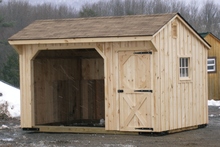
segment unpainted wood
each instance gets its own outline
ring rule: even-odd
[[[88,133],[89,135],[89,133],[93,134],[94,132],[100,134],[106,134],[123,135],[139,135],[139,133],[137,132],[131,132],[115,131],[109,131],[104,129],[106,128],[100,127],[78,127],[62,126],[43,126],[37,125],[39,126],[35,126],[35,128],[39,128],[39,131],[42,132],[55,132],[64,133],[62,132],[71,133],[85,133],[83,134]]]
[[[122,112],[123,111],[127,111],[125,110],[120,109],[119,100],[119,95],[117,92],[118,88],[119,90],[118,83],[120,81],[116,80],[118,79],[118,52],[120,51],[124,51],[128,50],[133,51],[151,51],[153,48],[152,44],[151,44],[146,41],[131,42],[127,41],[128,42],[123,42],[105,43],[104,46],[104,55],[106,56],[106,60],[105,64],[107,68],[106,69],[106,79],[105,86],[106,84],[105,98],[106,96],[105,103],[105,110],[106,114],[105,116],[106,122],[105,126],[106,130],[119,130],[119,116]]]
[[[104,79],[104,60],[101,58],[95,58],[93,59],[82,59],[82,78],[85,79]]]
[[[32,62],[32,58],[34,57],[38,50],[30,45],[25,45],[27,46],[21,46],[19,47],[23,49],[21,50],[27,50],[21,55],[19,55],[20,73],[20,79],[21,85],[20,83],[21,95],[20,93],[21,99],[21,127],[32,127],[34,124],[34,109],[33,92],[32,94],[33,88],[33,83],[32,66],[31,68]]]
[[[105,130],[120,130],[120,121],[124,119],[125,125],[131,125],[124,131],[131,131],[136,126],[142,123],[141,115],[148,115],[148,113],[142,113],[142,111],[150,111],[150,115],[146,121],[151,121],[151,127],[157,132],[184,128],[201,124],[207,124],[208,120],[207,97],[208,97],[207,86],[206,60],[208,47],[200,37],[178,17],[173,19],[152,37],[148,38],[144,41],[133,38],[129,41],[125,40],[111,40],[114,42],[105,42],[106,38],[97,44],[95,40],[86,40],[93,43],[86,42],[85,44],[81,39],[76,42],[69,40],[61,40],[60,44],[54,40],[42,42],[49,45],[38,44],[39,40],[33,41],[34,45],[26,45],[22,47],[22,51],[20,55],[21,71],[21,97],[22,95],[21,124],[22,127],[30,127],[35,126],[36,121],[39,124],[60,121],[70,121],[67,119],[83,116],[83,118],[98,118],[105,113],[106,125]],[[124,73],[120,75],[120,60],[127,61],[119,58],[119,51],[152,51],[151,59],[153,67],[149,68],[153,74],[150,84],[153,91],[153,95],[148,103],[153,104],[153,108],[143,107],[140,112],[136,111],[134,117],[128,115],[132,112],[131,107],[146,102],[143,97],[139,100],[135,99],[139,93],[132,95],[127,99],[122,95],[123,101],[121,102],[121,96],[117,91],[121,82],[119,77],[123,77]],[[81,57],[64,55],[66,56],[61,58],[51,50],[77,49],[86,50],[85,48],[98,48],[103,54],[97,58],[96,54],[91,54],[91,58],[87,60],[83,53]],[[189,79],[181,79],[179,73],[179,57],[186,57],[190,59],[189,75]],[[141,78],[143,78],[141,70],[144,67],[138,67],[139,76],[132,77],[133,73],[128,70],[136,61],[131,63],[124,69],[127,73],[126,76],[135,81],[127,81],[126,84],[142,85]],[[100,111],[96,106],[100,105],[96,102],[101,100],[102,96],[105,100],[105,112],[101,114],[97,113]],[[51,52],[45,56],[38,55],[34,60],[34,64],[31,63],[38,50],[50,50]],[[176,26],[176,37],[172,37],[172,21],[175,20]],[[77,111],[77,116],[71,117],[67,113],[61,115],[63,111],[73,112],[71,110]],[[103,94],[98,94],[99,82],[106,86],[101,86],[104,90]],[[70,92],[73,88],[69,85],[74,85],[74,87],[80,92],[76,95],[76,91]],[[64,97],[69,97],[62,101],[58,101],[59,96]],[[132,93],[127,86],[125,90],[128,93]],[[71,105],[65,101],[74,101]],[[52,114],[47,117],[42,113]],[[19,43],[31,43],[29,42],[16,42]],[[148,43],[152,39],[153,43]],[[137,65],[141,65],[138,61]],[[135,79],[139,79],[138,83]]]
[[[206,89],[207,85],[205,81],[207,74],[205,69],[206,67],[206,57],[207,49],[203,44],[197,37],[183,22],[176,18],[175,22],[177,25],[177,37],[172,37],[172,21],[165,26],[155,37],[153,41],[158,50],[155,54],[153,60],[155,67],[154,91],[160,91],[155,94],[155,102],[159,108],[155,108],[155,114],[160,114],[156,116],[155,120],[160,120],[161,124],[155,124],[156,126],[161,125],[158,127],[154,127],[158,129],[156,130],[163,131],[192,126],[200,124],[206,124],[208,116],[207,115],[207,98]],[[179,57],[185,57],[189,58],[190,62],[189,75],[189,79],[182,80],[179,76]]]
[[[119,68],[119,89],[123,90],[123,92],[119,94],[120,102],[120,109],[122,110],[120,114],[120,130],[125,131],[140,131],[140,128],[152,128],[152,123],[151,102],[151,93],[141,92],[135,92],[135,90],[151,90],[151,75],[150,70],[151,72],[150,66],[151,68],[150,57],[152,55],[146,54],[134,54],[134,51],[124,51],[122,52],[118,52]]]
[[[93,50],[89,49],[88,51],[84,50],[67,50],[64,52],[60,52],[59,50],[47,52],[47,51],[40,52],[36,57],[34,61],[35,97],[35,124],[45,124],[61,122],[65,122],[67,124],[74,120],[87,119],[94,119],[99,120],[104,118],[104,75],[104,66],[103,59],[99,56],[95,55]],[[90,77],[85,77],[86,73],[92,74]],[[91,56],[88,56],[87,52],[91,52]],[[87,68],[92,70],[84,70]],[[85,60],[89,62],[84,63]]]
[[[36,40],[10,40],[9,43],[13,45],[18,45],[37,44],[61,44],[78,43],[95,43],[100,42],[98,43],[113,42],[124,42],[128,41],[132,42],[141,41],[150,41],[152,38],[152,36],[142,36],[138,37],[136,36],[134,37],[116,37],[98,38],[84,38],[66,39],[58,39]]]

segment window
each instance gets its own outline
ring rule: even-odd
[[[180,77],[189,77],[189,58],[180,58],[179,63],[180,61]]]
[[[216,70],[216,58],[214,57],[210,58],[208,58],[207,63],[207,71],[210,72],[215,72]]]

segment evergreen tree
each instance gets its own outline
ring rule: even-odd
[[[13,50],[6,50],[8,51],[0,55],[0,62],[1,60],[0,69],[0,80],[2,80],[11,84],[18,87],[19,86],[19,82],[18,78],[19,74],[18,69],[18,57],[17,53]],[[11,22],[6,22],[3,16],[1,14],[0,17],[0,35],[1,33],[0,40],[0,50],[5,50],[9,48],[9,44],[8,43],[6,38],[5,40],[4,33],[5,29],[13,26],[13,23]],[[0,4],[2,1],[3,0],[0,0]]]
[[[87,4],[88,5],[84,5],[80,11],[79,14],[80,17],[96,17],[97,15],[93,9],[89,7],[91,7],[91,6]]]
[[[15,51],[9,56],[7,61],[3,67],[2,72],[2,80],[10,84],[16,86],[14,87],[19,87],[19,63],[18,59],[19,61],[18,55],[16,51]]]

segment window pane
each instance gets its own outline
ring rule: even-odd
[[[208,64],[214,64],[215,63],[214,60],[208,60]]]
[[[186,77],[188,77],[188,68],[186,68]]]
[[[185,67],[185,60],[186,59],[182,58],[182,67]]]
[[[183,77],[186,77],[186,70],[187,69],[183,68]]]
[[[214,70],[214,66],[208,66],[208,70]]]
[[[208,72],[212,72],[216,70],[216,66],[215,61],[217,59],[213,58],[209,58],[207,61],[207,68]]]
[[[188,70],[189,66],[188,68],[189,64],[189,58],[180,58],[180,77],[188,77],[189,75],[189,68]]]
[[[188,58],[185,58],[186,63],[186,67],[188,67]]]

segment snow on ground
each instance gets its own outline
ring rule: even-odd
[[[7,108],[7,112],[8,111],[6,114],[10,117],[19,117],[20,115],[20,91],[19,89],[9,85],[1,81],[0,82],[0,111],[5,111],[1,109]],[[6,106],[8,105],[8,107],[4,107]]]
[[[2,111],[1,108],[1,106],[7,104],[8,106],[7,110],[8,110],[7,116],[8,114],[10,118],[11,117],[19,117],[20,115],[20,90],[1,81],[0,82],[0,111]],[[210,100],[208,102],[208,106],[220,106],[220,101]],[[2,97],[1,95],[2,93]],[[220,110],[220,107],[219,108]]]
[[[220,101],[216,101],[212,99],[213,100],[209,100],[208,102],[208,106],[220,106]]]

